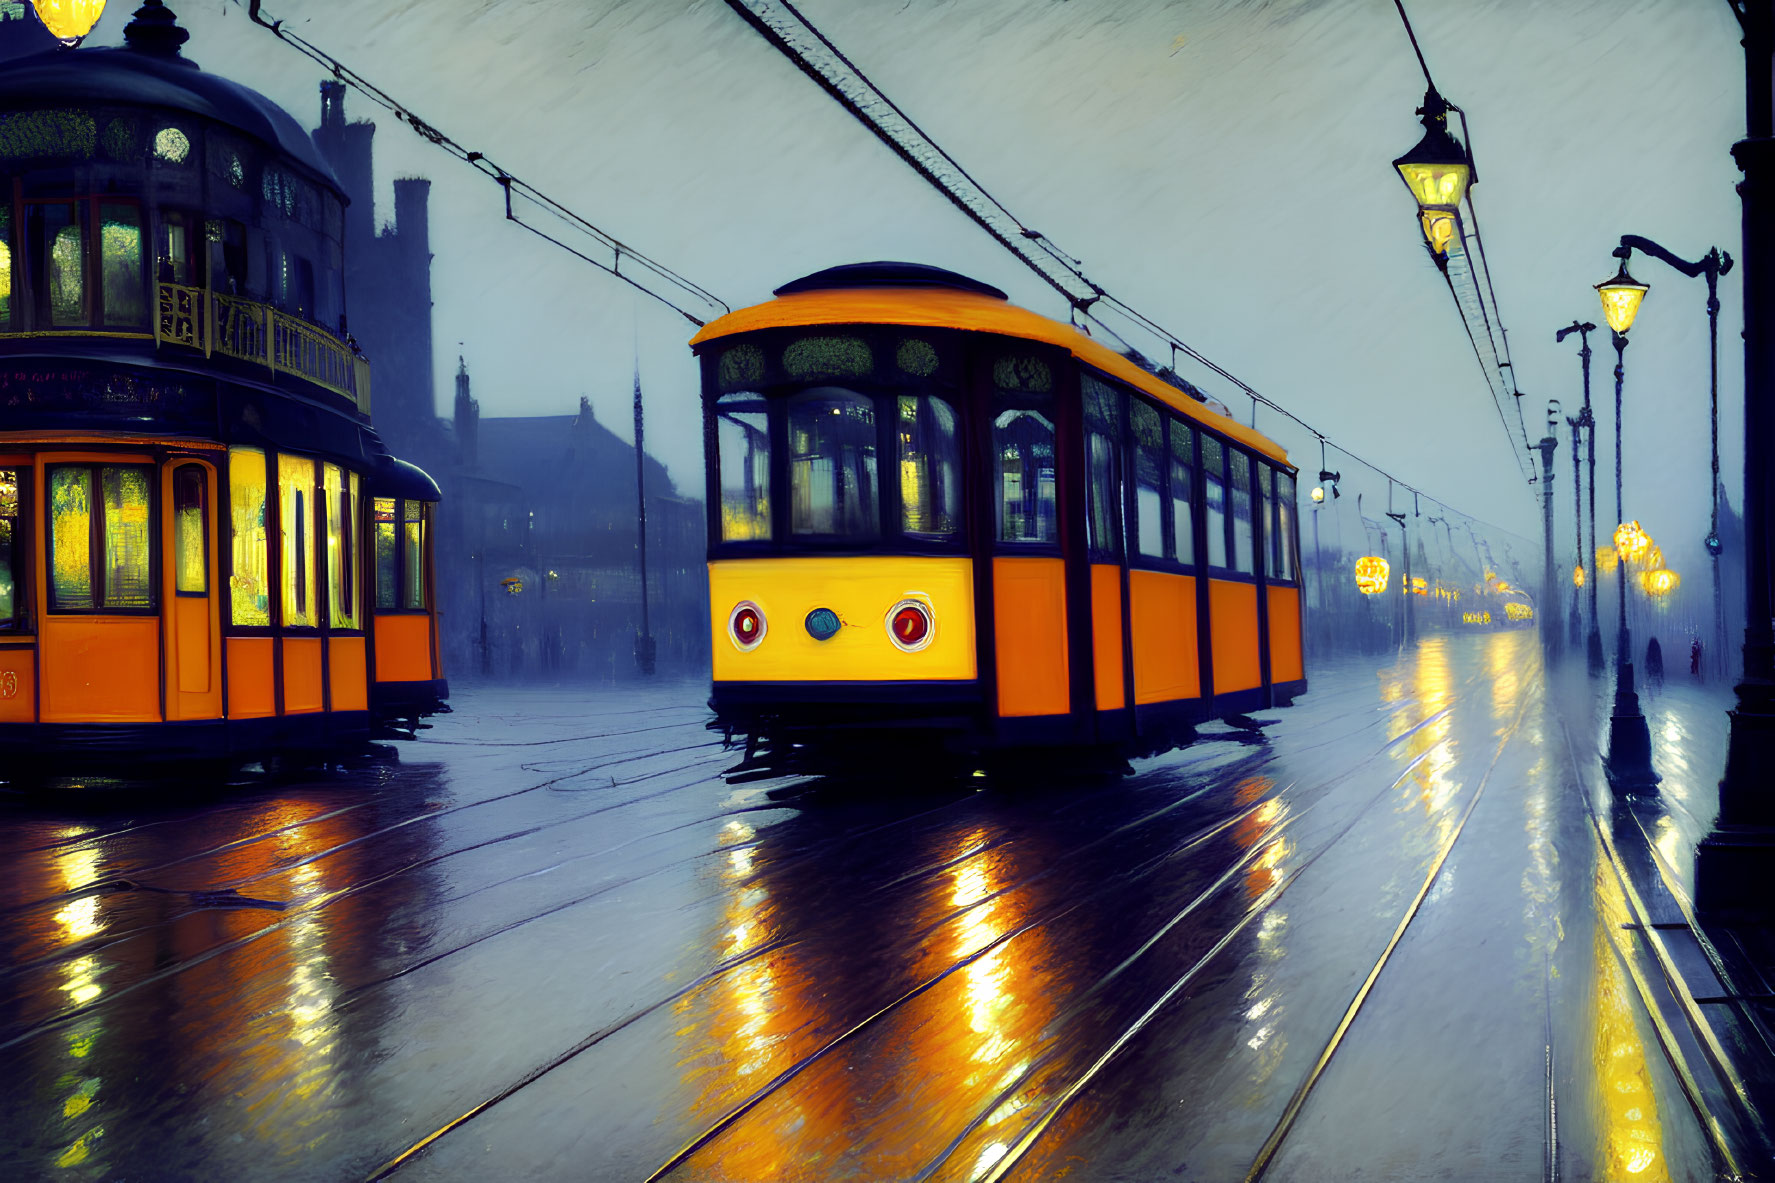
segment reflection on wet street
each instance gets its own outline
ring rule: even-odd
[[[447,721],[392,759],[305,780],[260,779],[216,791],[65,789],[55,796],[8,797],[0,891],[0,1060],[14,1091],[0,1139],[0,1175],[11,1178],[950,1180],[1716,1178],[1724,1161],[1708,1101],[1667,1057],[1644,963],[1575,756],[1530,632],[1426,639],[1378,671],[1356,662],[1315,671],[1313,690],[1257,740],[1221,729],[1122,778],[1032,784],[968,778],[722,780],[737,757],[704,730],[701,683],[624,691],[468,689]],[[1712,819],[1679,783],[1665,808],[1638,821],[1668,857]]]

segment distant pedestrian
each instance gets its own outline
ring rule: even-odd
[[[1654,689],[1660,688],[1663,682],[1664,672],[1661,648],[1657,639],[1653,636],[1648,644],[1646,654],[1646,670],[1648,685]]]
[[[1698,637],[1694,637],[1691,642],[1690,659],[1691,675],[1698,679],[1702,676],[1702,647]]]

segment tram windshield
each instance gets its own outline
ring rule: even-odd
[[[791,532],[797,536],[837,536],[855,540],[872,540],[880,535],[878,495],[876,414],[873,399],[842,387],[811,387],[787,398],[791,499]]]

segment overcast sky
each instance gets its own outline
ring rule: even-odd
[[[1453,505],[1537,540],[1540,521],[1449,295],[1421,247],[1413,204],[1389,162],[1416,141],[1424,81],[1389,0],[803,0],[800,9],[1018,216],[1080,258],[1094,279],[1322,430]],[[431,123],[739,307],[789,279],[834,263],[893,257],[938,264],[990,281],[1035,310],[1063,318],[1064,302],[887,151],[719,0],[266,0],[265,10],[359,70]],[[1576,318],[1601,321],[1591,285],[1611,274],[1610,250],[1624,231],[1646,235],[1691,258],[1716,244],[1737,254],[1739,209],[1729,145],[1743,133],[1742,52],[1727,0],[1407,0],[1438,87],[1469,113],[1480,179],[1475,191],[1533,439],[1552,396],[1573,412],[1581,397],[1575,339],[1556,347],[1553,331]],[[683,490],[701,492],[691,325],[605,275],[502,222],[498,187],[389,119],[377,131],[378,219],[389,216],[394,176],[431,176],[439,411],[445,412],[459,340],[486,415],[570,413],[583,392],[606,423],[628,437],[630,375],[637,349],[649,400],[648,440]],[[1644,258],[1634,270],[1653,286],[1627,353],[1627,516],[1643,519],[1672,560],[1696,567],[1708,517],[1705,286]],[[173,0],[198,63],[259,88],[313,125],[321,71],[224,0]],[[1736,271],[1722,284],[1722,459],[1729,488],[1741,483],[1741,309]],[[1605,332],[1593,338],[1603,518],[1612,516],[1612,354]],[[1319,466],[1312,438],[1259,414],[1309,473]],[[1387,486],[1332,454],[1373,517]],[[93,38],[116,43],[132,6],[120,0]],[[1569,513],[1569,448],[1562,428],[1556,505]],[[1190,374],[1247,419],[1250,406],[1214,378]],[[348,116],[375,118],[369,103],[348,95]]]

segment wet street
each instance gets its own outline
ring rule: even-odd
[[[1716,1179],[1742,1168],[1746,1134],[1678,1020],[1617,869],[1627,826],[1674,852],[1707,830],[1724,742],[1725,690],[1674,684],[1645,700],[1664,781],[1657,803],[1629,816],[1612,808],[1594,760],[1603,697],[1578,669],[1546,672],[1530,631],[1429,638],[1397,656],[1316,667],[1310,693],[1257,738],[1223,728],[1120,779],[1051,784],[919,779],[724,781],[739,756],[705,728],[705,682],[565,689],[458,687],[454,712],[391,759],[306,780],[267,778],[176,800],[90,788],[2,799],[0,1074],[10,1085],[0,1141],[0,1177],[64,1179],[1132,1180]]]

